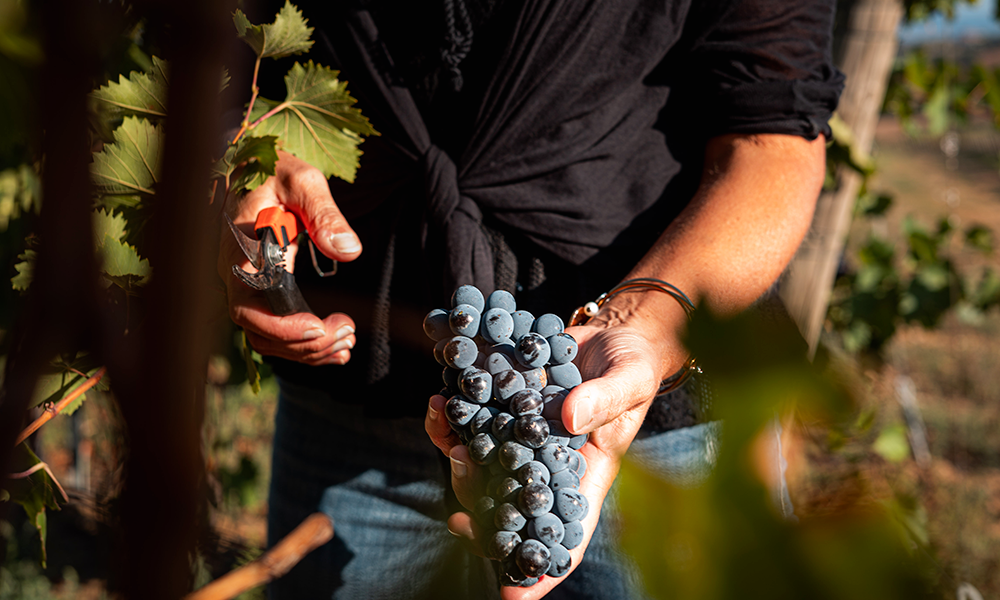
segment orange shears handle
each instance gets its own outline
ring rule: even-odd
[[[293,213],[284,211],[281,207],[267,207],[259,212],[254,227],[258,239],[262,239],[263,230],[269,229],[273,232],[275,241],[280,244],[283,249],[295,240],[301,231],[297,217]]]

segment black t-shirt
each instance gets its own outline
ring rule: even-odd
[[[311,281],[305,268],[298,269],[300,284],[318,313],[343,309],[358,324],[358,342],[349,366],[315,369],[276,360],[278,374],[334,391],[346,402],[378,398],[376,413],[423,413],[423,399],[441,385],[419,322],[430,308],[444,306],[454,286],[473,282],[488,292],[495,286],[513,290],[521,308],[563,315],[618,282],[690,200],[699,180],[705,141],[723,133],[785,133],[813,139],[827,128],[844,80],[831,61],[832,0],[693,0],[439,0],[300,3],[319,39],[310,58],[340,68],[361,108],[383,136],[367,139],[356,184],[331,183],[335,197],[363,241],[365,253],[330,280]],[[460,90],[455,87],[455,35],[460,38]]]

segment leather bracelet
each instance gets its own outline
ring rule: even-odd
[[[583,325],[596,315],[605,302],[624,292],[656,290],[668,294],[680,304],[689,318],[695,310],[694,305],[686,294],[673,284],[654,278],[637,278],[624,281],[609,291],[599,296],[596,300],[576,309],[570,319],[569,326]],[[662,380],[657,395],[665,394],[679,387],[693,375],[703,371],[697,366],[695,357],[689,357],[677,372]]]

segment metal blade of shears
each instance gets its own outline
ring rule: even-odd
[[[237,227],[227,213],[225,216],[226,220],[239,246],[244,254],[257,271],[262,268],[263,257],[261,251],[261,244],[258,240],[251,238],[245,234]]]

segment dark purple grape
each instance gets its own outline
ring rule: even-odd
[[[517,564],[515,559],[516,553],[516,548],[501,564],[500,575],[499,579],[502,586],[513,587],[520,587],[524,584],[530,582],[537,582],[537,578],[529,578],[525,575]],[[520,544],[516,547],[520,548]]]
[[[517,565],[527,577],[538,577],[544,574],[549,569],[551,556],[549,549],[543,544],[537,540],[529,539],[523,541],[515,552]]]
[[[463,304],[472,305],[480,313],[485,309],[485,301],[482,292],[476,287],[472,285],[462,285],[456,289],[452,296],[451,300],[453,308]]]
[[[570,361],[564,364],[556,364],[549,367],[547,371],[548,379],[553,385],[558,385],[567,389],[572,389],[582,383],[582,377],[576,365]]]
[[[491,429],[494,436],[501,443],[513,440],[513,430],[516,419],[513,415],[505,412],[500,412],[494,417]]]
[[[544,485],[548,485],[551,477],[550,472],[544,464],[538,461],[533,460],[520,467],[517,472],[517,478],[524,486],[533,483],[540,483]]]
[[[547,513],[529,521],[526,530],[528,536],[541,542],[551,549],[560,544],[564,535],[565,529],[563,522],[559,517],[551,513]]]
[[[464,395],[471,400],[480,404],[484,404],[490,400],[492,396],[492,376],[486,371],[474,366],[470,366],[462,370],[458,378],[458,386]]]
[[[507,311],[501,308],[490,308],[482,315],[480,327],[480,334],[485,340],[494,344],[501,343],[508,340],[513,332],[513,319]]]
[[[479,498],[474,507],[474,514],[478,523],[484,526],[491,527],[493,526],[497,503],[491,496],[487,495]]]
[[[514,342],[516,342],[531,331],[535,318],[530,312],[523,310],[519,310],[512,313],[511,314],[514,324],[514,329],[511,338]]]
[[[523,486],[516,478],[507,476],[499,483],[495,489],[494,495],[501,503],[506,502],[513,504],[517,503],[519,493]]]
[[[545,419],[539,415],[530,415],[518,418],[514,425],[514,435],[515,439],[531,449],[536,449],[545,445],[549,437],[549,426]]]
[[[554,547],[550,547],[551,558],[550,559],[550,566],[546,574],[556,578],[565,576],[569,571],[572,565],[572,559],[567,549],[560,544]]]
[[[508,341],[494,345],[490,348],[483,368],[494,375],[503,371],[513,369],[514,365],[518,364],[515,355],[515,350],[513,344]]]
[[[528,462],[533,461],[534,454],[533,450],[515,441],[507,441],[502,444],[499,451],[499,460],[506,470],[513,472]]]
[[[442,372],[442,380],[447,388],[458,389],[458,378],[461,372],[459,369],[455,369],[445,366]]]
[[[564,524],[565,533],[561,545],[567,549],[571,549],[575,548],[581,544],[584,537],[584,530],[581,521],[572,521]]]
[[[510,412],[516,417],[521,417],[531,415],[540,415],[544,404],[541,394],[535,390],[531,389],[523,389],[510,396],[509,405]]]
[[[558,315],[548,313],[540,316],[534,321],[531,332],[537,333],[543,337],[547,338],[563,332],[564,328],[564,324],[562,320]]]
[[[548,384],[540,391],[546,404],[548,404],[568,394],[568,390],[556,385]]]
[[[526,370],[521,373],[525,381],[525,387],[531,389],[539,391],[546,387],[548,381],[547,376],[546,369],[542,367]]]
[[[485,551],[489,558],[499,561],[502,561],[513,553],[522,540],[518,533],[510,531],[497,531],[489,540]]]
[[[571,436],[565,429],[560,418],[558,417],[554,419],[547,420],[550,430],[550,434],[549,443],[553,443],[568,447]]]
[[[470,456],[474,462],[480,465],[488,465],[497,460],[498,448],[497,441],[488,433],[481,433],[474,436],[467,444]]]
[[[586,517],[589,510],[589,504],[586,498],[577,490],[564,488],[555,492],[554,497],[554,508],[551,510],[565,522],[579,521]],[[524,490],[522,490],[522,498],[524,494]]]
[[[470,338],[460,335],[451,338],[444,347],[443,352],[443,356],[447,366],[457,369],[463,369],[472,365],[477,360],[479,352],[475,342]]]
[[[576,450],[571,450],[573,456],[571,457],[570,468],[578,474],[581,478],[585,475],[587,468],[587,463],[583,454]]]
[[[551,351],[550,364],[564,364],[569,363],[578,355],[578,344],[569,333],[561,332],[547,338]]]
[[[494,523],[498,530],[517,532],[521,530],[526,524],[526,518],[513,503],[503,503],[497,508],[495,516]]]
[[[510,313],[516,312],[516,302],[513,295],[509,292],[504,290],[496,290],[490,294],[486,302],[486,306],[488,309],[495,308],[500,308]]]
[[[568,468],[571,454],[567,447],[550,442],[536,451],[536,460],[540,461],[547,468],[552,475]],[[473,429],[475,432],[475,427],[473,424]]]
[[[494,375],[493,384],[494,395],[499,403],[508,404],[512,396],[525,389],[525,380],[521,373],[514,370],[506,370]]]
[[[516,357],[521,364],[530,368],[535,368],[544,367],[548,362],[551,353],[548,343],[544,337],[536,333],[528,333],[519,339],[516,345]]]
[[[541,483],[532,483],[524,486],[520,491],[518,498],[518,506],[524,516],[535,518],[547,513],[553,510],[555,495],[551,489],[546,485]]]
[[[487,433],[492,432],[492,424],[495,417],[499,412],[499,409],[491,406],[483,406],[475,415],[468,425],[474,434]]]
[[[485,489],[486,494],[496,498],[500,497],[497,491],[504,480],[508,478],[509,476],[505,470],[503,473],[496,474],[489,480]]]
[[[450,328],[455,335],[459,335],[471,338],[475,337],[479,332],[481,317],[481,313],[474,306],[467,304],[460,304],[451,310],[449,317]]]
[[[444,349],[446,345],[449,342],[450,338],[449,336],[438,341],[435,345],[433,352],[434,358],[436,362],[443,366],[447,366],[444,356]]]
[[[449,313],[441,309],[432,309],[426,316],[423,322],[423,328],[426,335],[432,340],[437,341],[452,336],[449,321]]]
[[[575,471],[567,468],[552,475],[549,485],[553,491],[557,491],[561,489],[579,489],[580,483],[580,478]]]
[[[585,433],[573,435],[568,443],[568,447],[574,450],[578,450],[585,445],[589,438],[589,434]]]
[[[448,400],[445,407],[445,415],[448,421],[455,425],[463,426],[468,424],[479,410],[480,406],[469,401],[461,395],[455,395]]]

